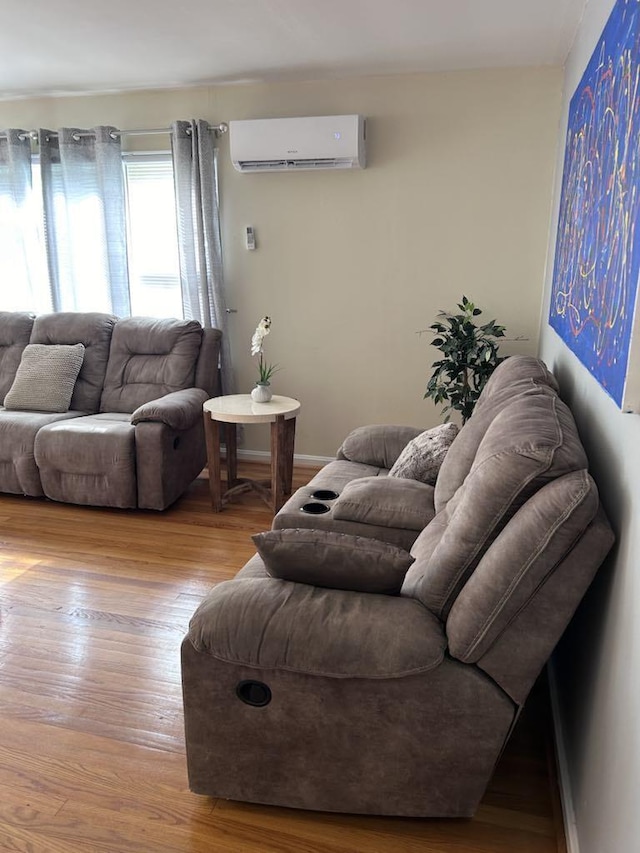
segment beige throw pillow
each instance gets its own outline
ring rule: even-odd
[[[451,423],[445,423],[422,433],[408,443],[390,470],[388,476],[416,480],[431,485],[435,484],[440,468],[449,449],[458,432],[458,427]]]
[[[399,593],[406,573],[414,558],[401,548],[378,540],[330,531],[291,528],[264,532],[252,537],[268,573],[273,577],[323,587],[363,592],[395,595]]]
[[[5,409],[61,413],[68,412],[77,377],[83,364],[85,348],[83,344],[79,343],[74,345],[60,345],[30,344],[25,347],[12,385],[5,398],[4,405]]]

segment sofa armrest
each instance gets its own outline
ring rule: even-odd
[[[161,422],[176,430],[190,429],[202,416],[202,405],[208,398],[207,392],[199,388],[191,388],[169,393],[162,397],[148,402],[138,407],[131,415],[131,423],[135,424],[145,421],[152,421]]]
[[[415,599],[324,588],[271,578],[227,580],[218,584],[201,604],[191,620],[188,639],[196,650],[227,662],[266,669],[281,669],[336,678],[393,678],[434,669],[442,662],[447,645],[442,623]]]
[[[357,478],[347,484],[333,506],[333,518],[337,520],[356,522],[378,526],[421,531],[431,522],[435,515],[434,498],[434,487],[414,480],[384,476]]]
[[[409,442],[423,432],[424,428],[394,425],[369,425],[356,428],[345,438],[337,453],[337,458],[390,469],[402,451]]]

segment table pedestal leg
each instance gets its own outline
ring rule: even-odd
[[[218,421],[213,420],[208,412],[204,412],[204,425],[209,475],[209,485],[212,508],[215,512],[219,512],[222,508],[221,462],[220,447],[220,426]]]
[[[295,430],[295,417],[285,420],[285,416],[278,416],[271,424],[271,485],[274,514],[280,509],[285,501],[285,496],[291,494],[292,488],[293,461]]]
[[[226,457],[227,479],[227,488],[230,489],[237,485],[237,428],[235,423],[225,423],[226,443]]]
[[[284,426],[285,434],[284,439],[285,445],[284,454],[285,458],[284,475],[284,494],[289,497],[292,492],[293,470],[296,418],[294,417],[286,420]]]

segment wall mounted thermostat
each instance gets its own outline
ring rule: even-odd
[[[246,226],[246,246],[247,250],[255,250],[256,247],[254,230],[252,226]]]

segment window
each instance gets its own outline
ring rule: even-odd
[[[128,258],[131,310],[132,314],[149,316],[182,317],[183,313],[180,282],[174,194],[173,168],[170,154],[123,154],[123,165],[126,183],[128,231]]]
[[[183,317],[180,280],[172,162],[170,153],[123,154],[123,167],[126,191],[128,244],[127,250],[131,314],[158,317]],[[39,159],[35,155],[32,161],[33,189],[23,198],[16,200],[13,195],[0,193],[0,281],[12,283],[10,287],[0,285],[0,310],[31,310],[39,313],[52,311],[43,234],[42,196]],[[95,199],[90,195],[75,201],[70,211],[81,226],[75,233],[87,231],[81,243],[90,254],[104,249],[93,238],[91,227]],[[102,293],[107,284],[94,280],[92,289],[73,296],[68,294],[67,305],[76,304],[75,310],[106,310]],[[82,280],[82,270],[76,270],[76,279]]]

